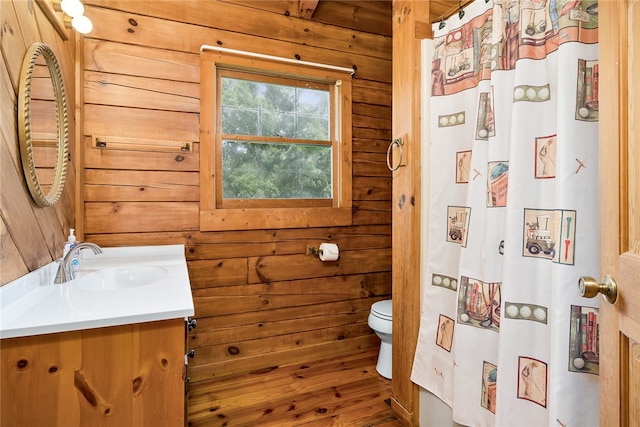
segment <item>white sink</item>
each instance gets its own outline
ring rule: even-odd
[[[84,276],[78,280],[75,285],[79,288],[85,290],[106,291],[119,290],[139,287],[148,285],[160,280],[166,276],[168,272],[165,268],[154,265],[131,265],[127,266],[123,266],[108,268],[91,273]]]
[[[75,279],[56,285],[54,281],[59,264],[52,262],[14,281],[0,287],[0,339],[44,334],[188,317],[194,315],[194,310],[184,245],[147,246],[103,248],[103,253],[95,254],[90,250],[81,251],[81,268]]]

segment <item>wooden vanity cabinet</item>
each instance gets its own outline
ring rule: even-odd
[[[184,427],[184,373],[185,319],[168,320],[42,335],[4,339],[0,341],[1,375],[1,404],[0,423],[3,427],[44,426],[74,427],[79,426],[103,426],[132,427],[153,426]]]

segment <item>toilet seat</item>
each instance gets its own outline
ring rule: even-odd
[[[374,316],[384,320],[392,321],[392,300],[383,300],[375,303],[371,306],[371,312]]]

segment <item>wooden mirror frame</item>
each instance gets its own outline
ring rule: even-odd
[[[54,53],[48,45],[40,42],[35,42],[28,49],[24,57],[20,75],[18,101],[18,129],[20,146],[21,160],[28,187],[35,202],[41,207],[47,207],[52,206],[59,200],[64,187],[69,157],[69,140],[68,117],[64,85],[60,67]],[[31,128],[31,106],[32,80],[37,60],[41,55],[45,60],[51,79],[55,98],[57,125],[57,149],[56,162],[52,184],[48,194],[45,194],[36,174],[36,166],[34,161]]]

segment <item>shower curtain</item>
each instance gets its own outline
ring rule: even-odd
[[[423,173],[430,177],[426,266],[422,266],[423,296],[420,330],[411,379],[451,406],[454,421],[471,426],[598,426],[599,317],[597,300],[582,299],[576,291],[580,275],[598,276],[598,0],[477,0],[449,19],[435,24],[430,79],[423,84],[430,88],[430,164],[422,164]]]

